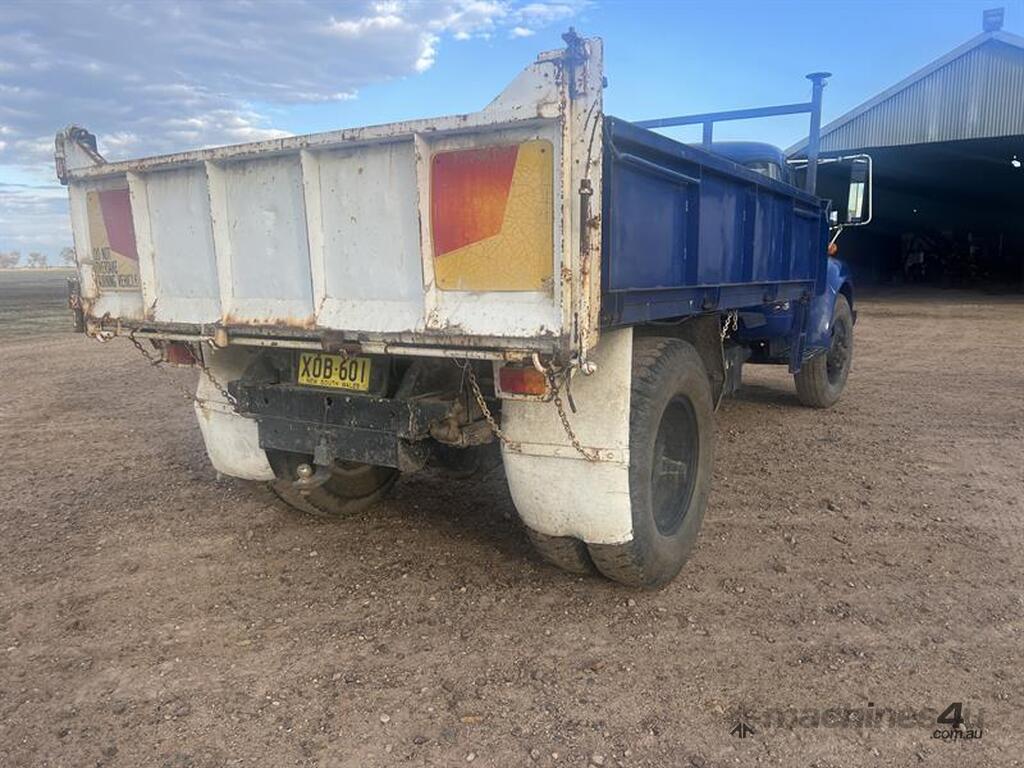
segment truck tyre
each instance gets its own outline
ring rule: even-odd
[[[588,544],[588,551],[599,572],[611,579],[630,586],[657,587],[669,582],[683,566],[696,541],[706,508],[712,474],[714,441],[713,400],[710,380],[698,351],[688,342],[675,339],[637,337],[634,341],[630,410],[630,459],[629,480],[633,540],[623,544]]]
[[[527,528],[527,533],[537,553],[547,562],[567,572],[583,575],[590,575],[595,573],[595,568],[588,551],[587,545],[581,540],[571,537],[559,537],[547,535]]]
[[[296,469],[300,464],[310,461],[310,457],[288,452],[268,451],[267,456],[277,478],[270,484],[274,493],[292,507],[306,513],[324,517],[341,518],[350,516],[367,509],[384,497],[391,489],[399,474],[397,469],[353,462],[336,462],[331,471],[331,477],[320,486],[301,491],[294,487],[293,482],[298,477]]]
[[[853,348],[853,322],[852,311],[845,295],[837,294],[831,325],[829,348],[803,364],[800,370],[794,377],[799,400],[806,406],[818,408],[828,408],[837,402],[844,390],[852,362]]]

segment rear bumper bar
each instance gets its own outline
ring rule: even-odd
[[[337,390],[333,391],[278,384],[273,385],[233,382],[228,387],[237,400],[239,412],[258,421],[259,448],[311,455],[316,464],[329,464],[335,461],[350,461],[393,467],[408,472],[422,467],[429,453],[424,441],[431,436],[431,428],[450,418],[455,401],[450,399],[432,398],[392,399]]]
[[[445,418],[451,404],[440,401],[404,401],[339,391],[328,391],[284,385],[234,384],[230,387],[243,414],[258,421],[260,447],[265,450],[277,450],[312,455],[317,464],[328,464],[336,460],[360,462],[403,469],[422,463],[415,443],[429,436],[429,423]]]

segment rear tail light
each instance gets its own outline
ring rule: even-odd
[[[505,394],[539,396],[543,396],[547,393],[549,382],[547,376],[533,367],[516,367],[504,366],[499,369],[499,387],[500,393]]]
[[[431,159],[430,214],[436,284],[439,289],[453,291],[550,291],[552,287],[553,261],[553,145],[547,140],[530,140],[522,143],[439,152]]]
[[[194,366],[198,361],[198,355],[193,346],[189,343],[176,341],[164,342],[161,347],[161,353],[163,362],[173,365],[180,366]]]

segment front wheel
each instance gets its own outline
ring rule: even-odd
[[[324,517],[343,518],[360,512],[372,506],[388,493],[400,474],[397,469],[353,462],[337,462],[330,468],[330,477],[321,485],[300,491],[293,484],[298,477],[298,465],[311,462],[311,458],[299,454],[268,450],[268,459],[277,479],[271,483],[271,488],[277,496],[294,508],[307,513]]]
[[[588,544],[589,557],[600,572],[608,578],[631,586],[656,587],[669,582],[681,569],[696,542],[706,507],[712,479],[714,431],[712,391],[709,378],[698,351],[688,342],[676,339],[639,337],[634,341],[630,410],[630,458],[629,481],[633,539],[625,544]]]
[[[830,344],[827,350],[803,364],[800,371],[794,376],[798,397],[804,405],[817,408],[828,408],[836,403],[844,390],[851,366],[853,354],[853,317],[849,303],[845,295],[839,294],[836,298],[830,330]]]

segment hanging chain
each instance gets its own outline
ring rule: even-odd
[[[600,457],[598,452],[583,447],[580,440],[573,429],[570,423],[561,398],[559,388],[555,385],[554,374],[550,374],[551,383],[553,392],[553,400],[555,405],[564,430],[574,449],[586,460],[590,462],[595,462],[599,461]],[[563,383],[567,388],[571,371],[564,372]]]
[[[567,369],[560,372],[550,368],[547,373],[552,391],[552,398],[562,426],[573,448],[587,461],[596,462],[600,459],[599,452],[584,447],[571,425],[560,394],[563,387],[567,388],[571,371]],[[496,438],[504,444],[510,446],[516,445],[503,431],[486,402],[471,364],[467,361],[463,366],[475,400],[483,416]],[[237,400],[213,374],[203,360],[194,358],[198,367],[211,384],[230,406],[237,411]],[[163,366],[163,360],[155,356],[135,337],[134,333],[129,333],[128,338],[141,355],[152,365],[170,378],[170,374]],[[205,407],[206,401],[200,398],[178,382],[174,382],[186,400]],[[557,379],[560,374],[561,384]]]
[[[721,332],[721,341],[725,341],[730,332],[738,329],[738,312],[734,310],[726,313],[724,323]]]
[[[573,448],[586,460],[592,462],[599,462],[599,453],[585,448],[571,426],[560,395],[560,388],[556,382],[556,374],[550,369],[547,373],[553,393],[553,401],[564,430]],[[462,368],[466,374],[476,402],[492,431],[499,441],[508,446],[518,446],[505,435],[486,402],[483,396],[471,364],[467,361]],[[570,372],[566,371],[563,376],[563,384],[567,381]]]
[[[476,376],[471,364],[467,360],[463,367],[463,369],[466,374],[476,402],[493,433],[501,442],[507,445],[512,445],[512,443],[503,432],[493,415],[483,396],[477,381]]]
[[[153,367],[158,369],[171,380],[189,402],[205,407],[206,401],[196,395],[189,389],[176,380],[172,379],[169,372],[164,368],[162,359],[155,356],[136,338],[134,332],[128,333],[128,339],[140,353]],[[230,406],[237,413],[237,399],[215,377],[202,359],[193,355],[196,365],[211,384]]]
[[[230,406],[234,412],[238,412],[238,402],[236,397],[230,393],[222,383],[216,379],[211,371],[203,359],[197,359],[197,363],[201,371],[210,383]]]

